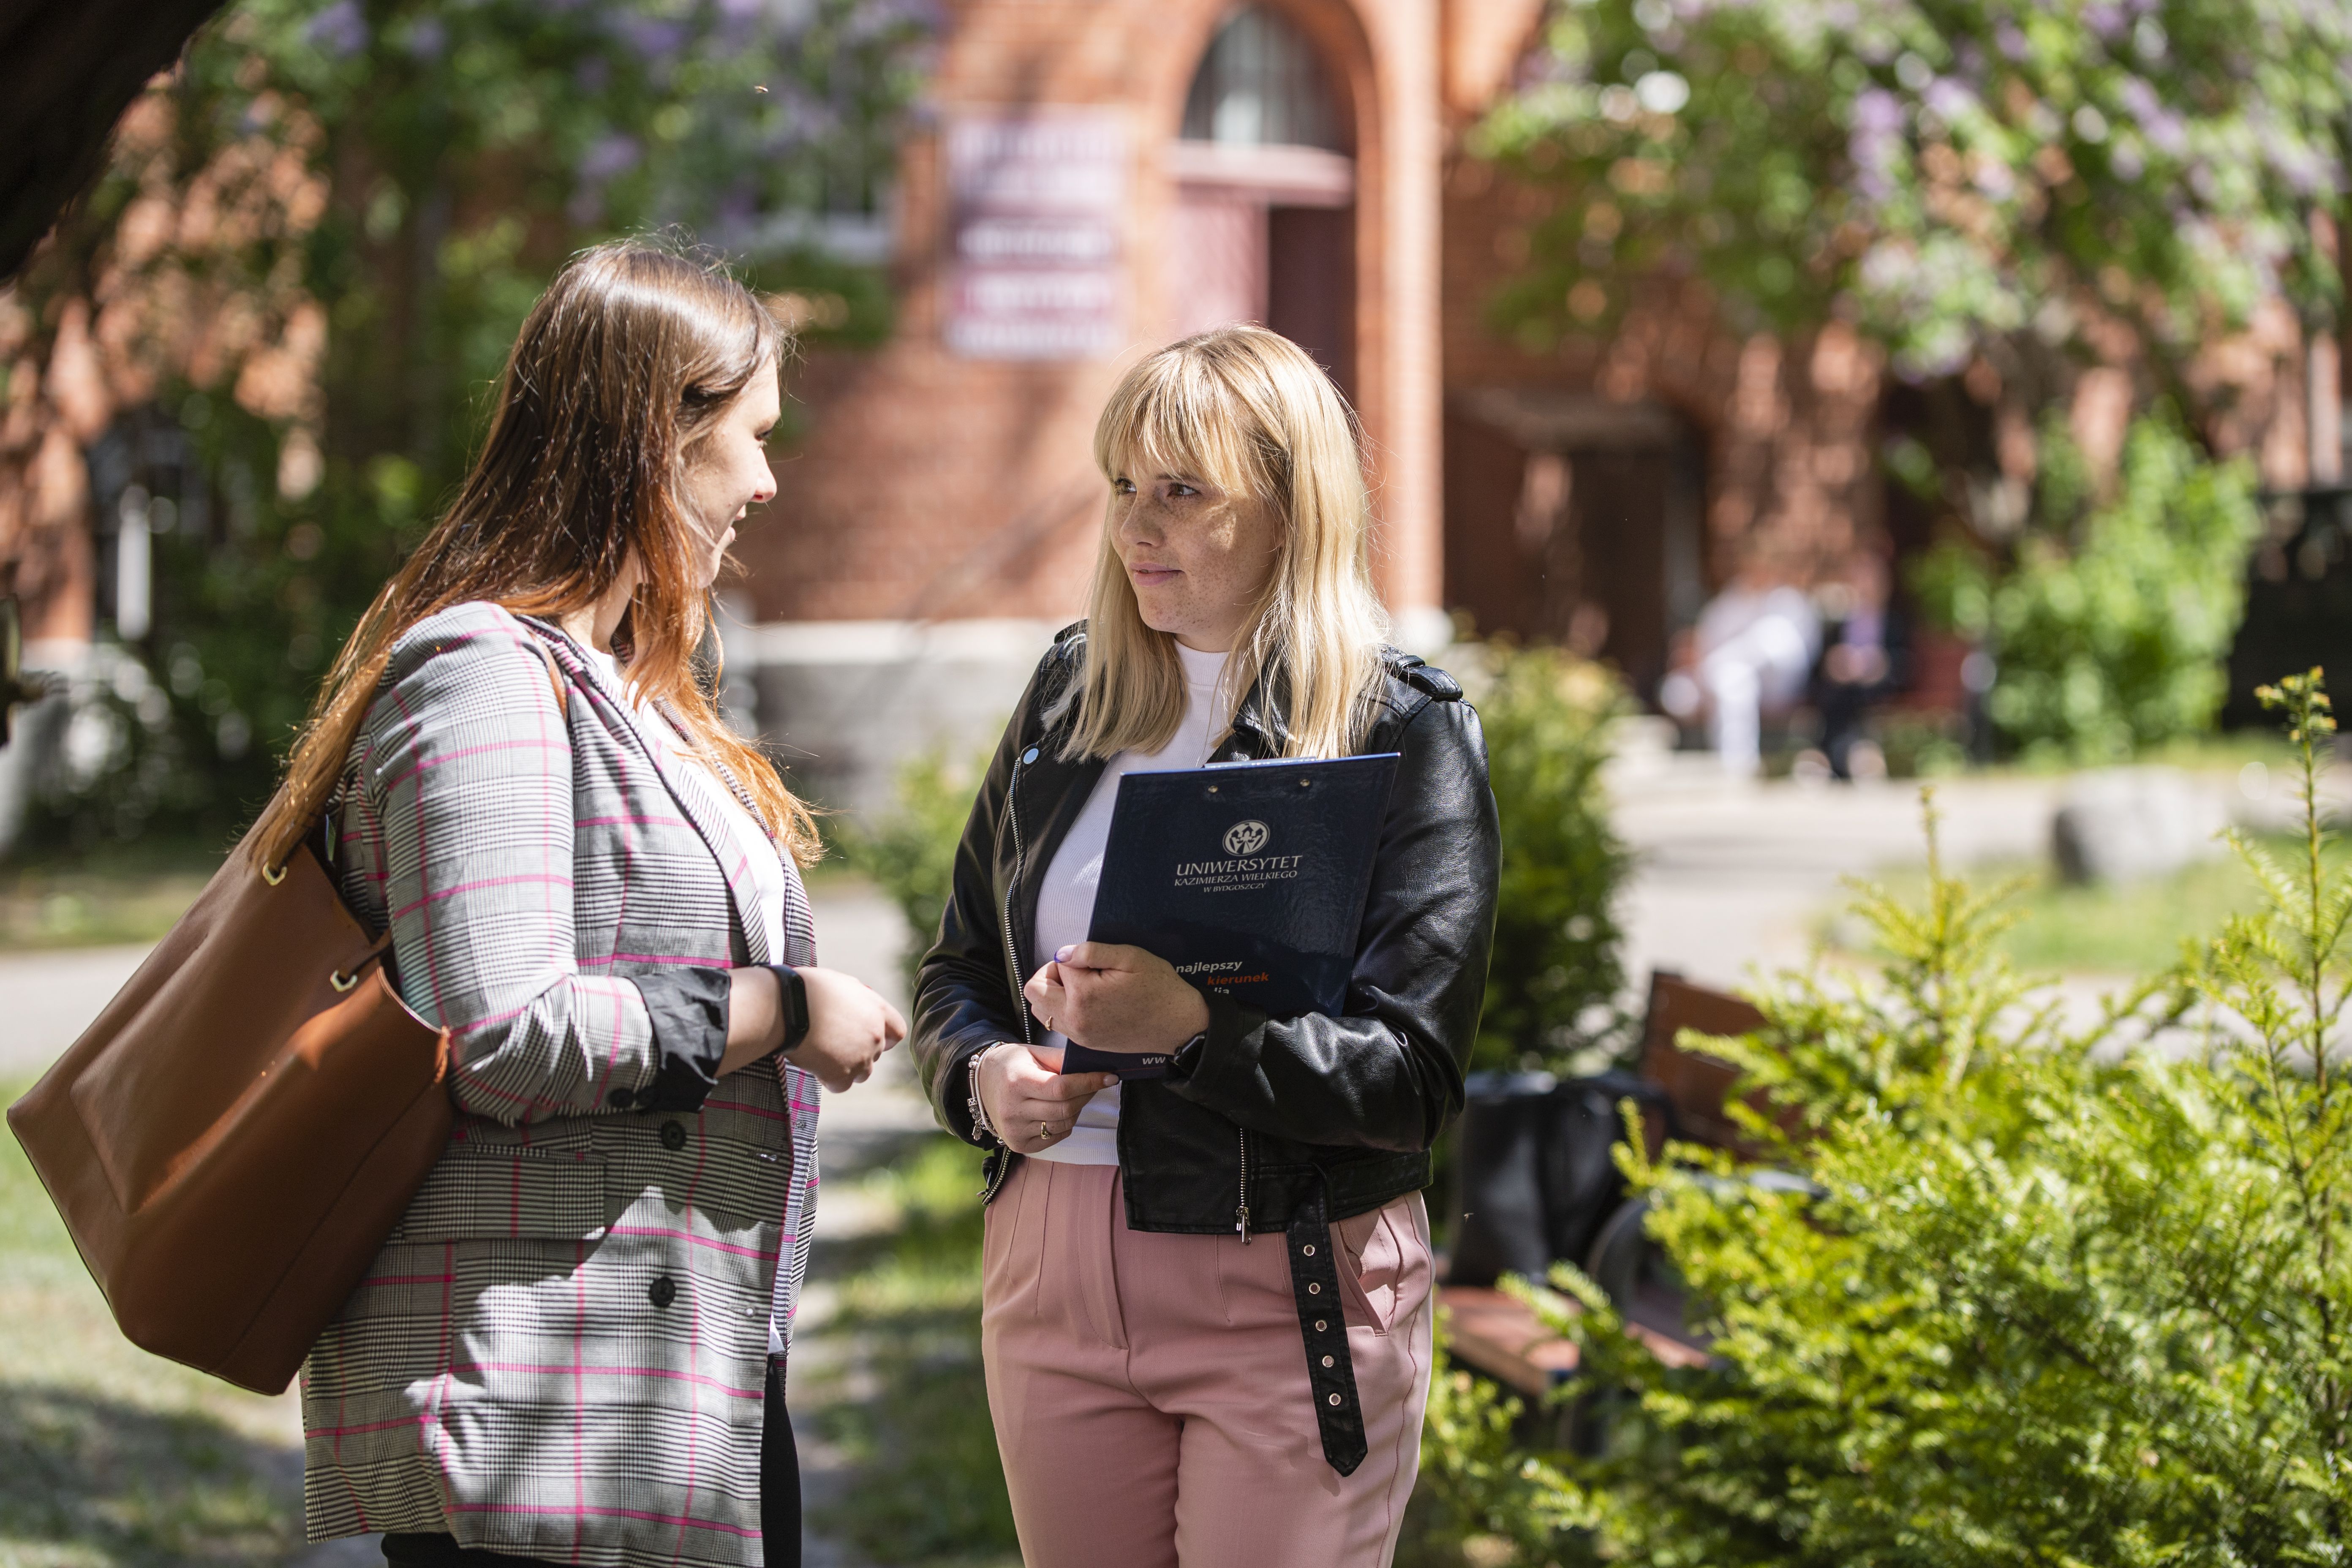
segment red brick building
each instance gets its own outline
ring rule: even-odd
[[[1534,25],[1536,0],[969,0],[951,7],[919,128],[905,147],[894,212],[897,331],[879,350],[814,353],[794,377],[805,433],[779,467],[780,502],[744,542],[752,631],[737,651],[761,665],[761,728],[807,750],[811,781],[855,797],[877,783],[877,763],[923,735],[978,735],[1002,718],[1050,629],[1079,613],[1104,500],[1089,449],[1093,421],[1118,376],[1140,354],[1176,336],[1230,319],[1260,319],[1311,349],[1358,407],[1377,469],[1379,582],[1408,641],[1445,641],[1444,194],[1447,135],[1488,94]]]

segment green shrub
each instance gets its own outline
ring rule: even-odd
[[[2123,758],[2143,747],[2210,728],[2226,694],[2225,658],[2242,614],[2245,559],[2259,529],[2255,474],[2243,458],[2216,465],[2201,457],[2171,417],[2151,416],[2134,423],[2126,442],[2115,496],[2095,504],[2081,457],[2058,420],[2045,427],[2035,529],[2021,541],[2013,569],[1991,589],[1988,618],[2000,668],[1987,708],[1994,722],[2018,747],[2095,762]]]
[[[1611,826],[1601,773],[1610,753],[1610,728],[1626,708],[1622,689],[1603,668],[1552,648],[1496,647],[1490,655],[1490,681],[1478,697],[1500,826],[1502,850],[1494,946],[1474,1067],[1564,1066],[1580,1052],[1617,1044],[1623,1027],[1614,1005],[1623,984],[1617,900],[1632,858]]]
[[[919,961],[934,939],[951,889],[954,855],[968,820],[987,753],[961,763],[936,749],[908,760],[898,771],[892,809],[871,823],[842,818],[832,837],[845,863],[872,879],[898,908],[908,928],[902,964],[910,990]]]
[[[1740,1564],[2272,1563],[2342,1562],[2352,1488],[2352,1089],[2340,1059],[2352,877],[2328,858],[2311,795],[2333,726],[2315,673],[2263,695],[2287,712],[2306,788],[2305,833],[2291,867],[2240,844],[2270,902],[2093,1019],[2070,1026],[2051,991],[2016,976],[1998,954],[2001,896],[1975,894],[1934,866],[1924,908],[1866,891],[1860,903],[1885,950],[1876,978],[1789,977],[1756,994],[1767,1026],[1752,1037],[1709,1042],[1768,1094],[1774,1116],[1734,1109],[1771,1163],[1807,1171],[1820,1195],[1746,1185],[1728,1158],[1683,1148],[1681,1168],[1626,1158],[1633,1184],[1655,1205],[1649,1229],[1689,1286],[1715,1358],[1700,1369],[1667,1370],[1647,1353],[1581,1276],[1555,1270],[1585,1310],[1551,1319],[1581,1343],[1591,1385],[1630,1395],[1599,1458],[1557,1458],[1560,1479],[1541,1497],[1559,1552],[1620,1563]],[[2204,1022],[2189,1052],[2144,1047],[2150,1028],[2185,1016]]]
[[[1441,1313],[1414,1497],[1397,1559],[1401,1568],[1485,1568],[1506,1563],[1538,1568],[1554,1561],[1576,1515],[1560,1511],[1570,1495],[1555,1465],[1516,1446],[1512,1435],[1525,1405],[1486,1379],[1452,1365],[1444,1349],[1445,1321]]]

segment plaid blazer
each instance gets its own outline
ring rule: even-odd
[[[451,1531],[463,1546],[595,1565],[761,1563],[759,1458],[771,1313],[787,1323],[806,1267],[816,1184],[814,1079],[778,1057],[709,1083],[724,1040],[726,970],[741,963],[814,963],[810,909],[789,858],[786,952],[774,955],[735,902],[749,869],[707,803],[642,742],[620,693],[562,632],[483,603],[436,614],[400,637],[348,763],[337,857],[340,882],[356,910],[390,930],[400,994],[425,1019],[453,1027],[453,1140],[355,1294],[313,1348],[302,1375],[310,1538],[381,1531]],[[560,712],[541,646],[551,653],[565,689]]]

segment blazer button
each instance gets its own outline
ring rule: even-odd
[[[674,1120],[665,1121],[660,1130],[659,1138],[663,1147],[673,1152],[681,1151],[688,1142],[688,1133],[681,1122]]]
[[[677,1291],[674,1280],[668,1276],[659,1276],[652,1281],[648,1290],[648,1299],[652,1306],[657,1309],[666,1309],[675,1300]]]
[[[634,1104],[635,1097],[633,1090],[625,1087],[618,1087],[608,1092],[607,1104],[616,1109],[626,1110]]]

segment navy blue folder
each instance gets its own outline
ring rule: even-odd
[[[1373,863],[1399,755],[1391,752],[1328,760],[1250,763],[1192,770],[1129,773],[1120,779],[1088,939],[1140,947],[1170,962],[1189,982],[1277,1016],[1342,1013]],[[1115,1071],[1129,1079],[1164,1076],[1168,1058],[1094,1051],[1073,1044],[1064,1060],[1063,1071]]]

